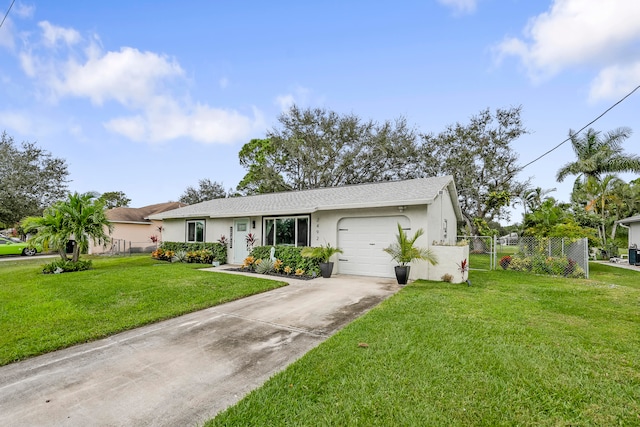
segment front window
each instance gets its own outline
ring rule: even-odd
[[[308,246],[309,236],[309,216],[302,216],[300,217],[289,217],[265,218],[265,240],[264,244],[272,246],[278,245],[295,246]]]
[[[191,221],[187,221],[187,237],[186,242],[204,242],[204,238],[205,224],[204,220],[193,220]]]

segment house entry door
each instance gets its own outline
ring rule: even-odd
[[[239,219],[234,220],[234,241],[233,245],[234,257],[234,264],[241,264],[244,260],[249,254],[249,250],[246,243],[246,238],[249,233],[249,218]]]

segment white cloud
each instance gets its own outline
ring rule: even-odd
[[[32,16],[35,9],[33,6],[26,6],[20,3],[18,3],[13,5],[3,24],[0,28],[0,47],[4,47],[13,50],[15,47],[15,26],[11,17],[28,18]],[[5,11],[4,10],[0,16],[0,22],[4,17]]]
[[[533,81],[549,78],[567,68],[588,66],[598,68],[615,66],[628,60],[630,54],[639,55],[635,47],[640,40],[640,2],[634,0],[554,0],[549,10],[531,19],[525,29],[523,38],[507,37],[496,48],[499,60],[505,57],[512,56],[519,58]],[[611,96],[603,91],[599,96]]]
[[[25,46],[19,55],[23,71],[50,91],[51,100],[58,102],[68,97],[89,99],[96,107],[113,100],[126,111],[120,117],[108,120],[103,124],[107,129],[136,141],[152,142],[162,142],[186,138],[203,143],[229,143],[244,140],[259,129],[264,130],[264,121],[259,111],[254,108],[252,114],[243,114],[235,110],[213,107],[204,103],[193,103],[188,93],[180,93],[179,88],[189,86],[184,71],[176,59],[153,52],[143,52],[131,47],[124,47],[117,51],[103,51],[97,35],[86,41],[77,31],[54,26],[47,22],[39,23],[43,35],[40,43]],[[225,78],[221,85],[227,84]]]
[[[52,81],[52,87],[59,96],[87,97],[95,104],[100,105],[106,100],[113,99],[126,106],[138,106],[145,103],[157,93],[162,82],[169,78],[183,76],[184,72],[176,61],[151,52],[141,52],[136,49],[124,47],[118,52],[109,52],[105,53],[92,51],[89,58],[82,62],[71,59],[65,64],[61,65],[61,76]]]
[[[26,5],[22,3],[15,3],[11,10],[11,14],[17,15],[18,16],[22,18],[29,18],[33,16],[35,10],[35,6],[31,5]]]
[[[592,103],[601,99],[616,98],[624,96],[640,84],[640,59],[634,63],[629,65],[615,65],[604,68],[592,82],[589,94],[589,99]]]
[[[275,100],[275,104],[279,106],[280,110],[284,112],[289,110],[291,106],[295,104],[295,99],[293,95],[291,94],[287,94],[285,95],[281,95],[277,96]]]
[[[51,24],[47,21],[43,21],[38,23],[43,32],[43,40],[46,45],[52,47],[57,45],[59,41],[63,41],[65,45],[70,46],[74,45],[81,41],[81,35],[76,30],[67,28],[59,27]]]
[[[507,38],[497,47],[501,54],[519,56],[531,73],[540,73],[553,74],[567,67],[600,61],[610,57],[617,51],[621,51],[640,37],[640,23],[636,18],[640,12],[640,2],[633,0],[611,0],[604,2],[597,0],[555,0],[550,10],[531,19],[524,31],[526,41],[518,38]]]
[[[33,123],[30,115],[25,112],[19,112],[12,110],[7,110],[3,111],[0,111],[0,128],[5,129],[10,129],[22,134],[27,134],[31,131],[33,127]]]
[[[453,8],[455,12],[460,13],[469,13],[474,12],[477,6],[478,0],[437,0],[442,4],[448,7]]]
[[[289,93],[276,96],[274,103],[284,112],[288,111],[292,105],[304,105],[308,103],[311,94],[311,90],[302,86],[296,85],[292,91],[294,93]]]
[[[181,109],[176,106],[146,111],[142,114],[114,119],[105,123],[105,127],[112,132],[121,134],[135,141],[156,143],[181,138],[188,138],[198,142],[207,144],[216,143],[231,143],[247,139],[255,132],[264,129],[264,120],[258,111],[254,109],[254,113],[252,118],[235,111],[215,108],[205,105],[196,104],[189,110]]]

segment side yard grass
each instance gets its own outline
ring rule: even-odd
[[[142,325],[173,317],[279,287],[286,283],[258,278],[198,271],[204,265],[160,262],[146,255],[121,258],[93,258],[93,270],[44,276],[41,272],[41,265],[50,260],[6,261],[0,263],[0,355],[0,366],[19,360],[72,345],[93,340]]]
[[[589,280],[555,278],[512,271],[471,272],[473,286],[421,281],[410,285],[329,339],[210,422],[206,426],[257,425],[283,426],[298,425],[387,426],[392,425],[527,425],[548,426],[571,425],[640,425],[640,273],[593,264]]]

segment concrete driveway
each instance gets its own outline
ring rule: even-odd
[[[3,426],[190,426],[199,425],[238,400],[347,324],[397,291],[400,287],[391,279],[334,275],[331,279],[318,278],[311,281],[290,280],[289,286],[123,333],[94,342],[47,354],[0,368],[0,416]]]

